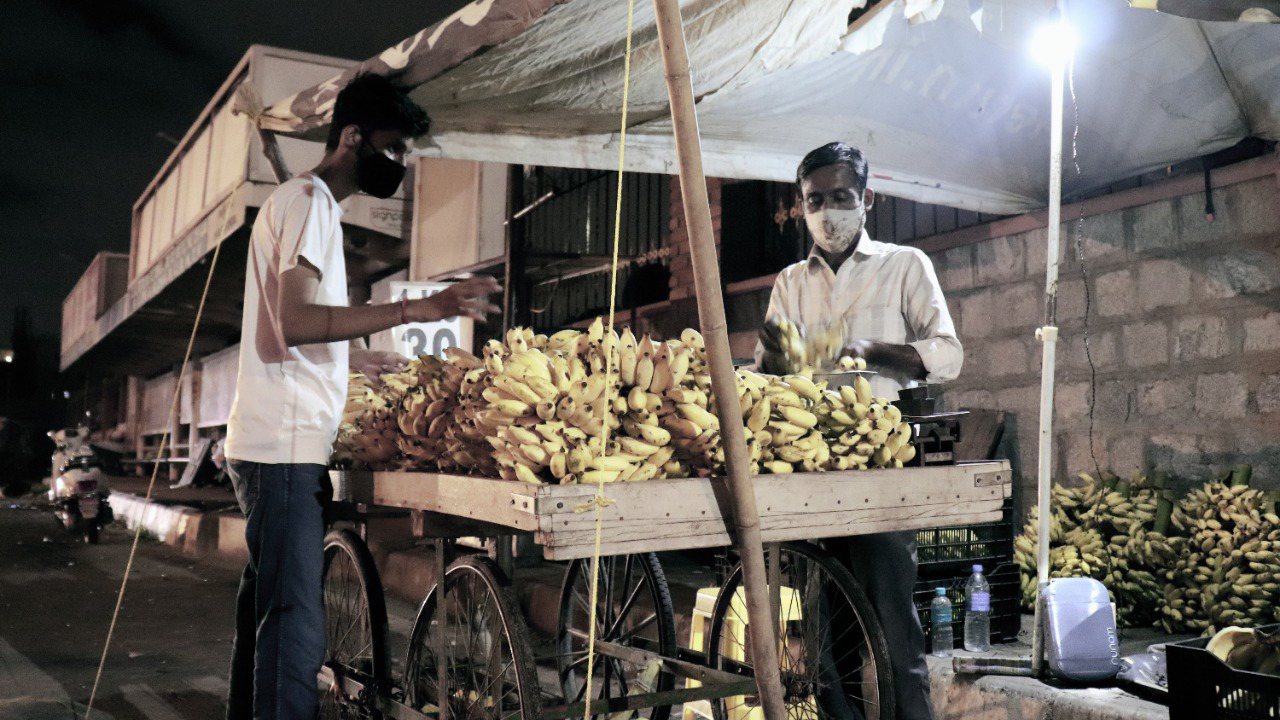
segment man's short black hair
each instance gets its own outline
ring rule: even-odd
[[[799,187],[804,178],[820,167],[837,164],[845,164],[852,170],[857,185],[856,189],[859,193],[866,189],[869,176],[868,165],[865,154],[860,150],[842,142],[831,142],[809,152],[802,160],[797,169],[796,182]]]
[[[413,138],[421,136],[429,130],[430,122],[426,112],[403,91],[393,85],[386,77],[372,73],[365,73],[355,77],[338,93],[335,103],[326,148],[332,150],[338,146],[342,130],[349,125],[357,125],[365,134],[378,130],[398,130]]]

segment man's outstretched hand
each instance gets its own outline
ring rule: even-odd
[[[489,314],[502,312],[500,308],[488,301],[488,296],[502,289],[495,278],[488,276],[478,276],[454,284],[431,297],[412,301],[406,306],[406,319],[411,322],[431,322],[457,316],[461,316],[483,321]]]

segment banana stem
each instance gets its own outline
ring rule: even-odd
[[[1250,464],[1239,464],[1234,466],[1231,473],[1230,486],[1248,486],[1251,480],[1252,468]]]
[[[1168,476],[1165,471],[1156,471],[1151,476],[1153,485],[1157,490],[1158,499],[1156,513],[1153,526],[1153,531],[1162,535],[1167,535],[1168,530],[1174,505],[1173,491],[1167,488]]]

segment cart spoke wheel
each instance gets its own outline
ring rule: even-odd
[[[895,713],[887,644],[869,601],[848,570],[821,549],[805,542],[780,545],[780,588],[776,594],[780,617],[779,662],[788,717],[806,720],[893,720]],[[741,565],[735,568],[718,596],[708,635],[708,664],[721,669],[752,669]],[[761,706],[758,696],[737,696],[711,701],[714,720],[734,720]]]
[[[635,647],[674,657],[676,652],[675,623],[669,589],[657,555],[651,553],[600,558],[597,600],[594,613],[590,610],[591,576],[591,559],[577,560],[569,565],[561,592],[557,640],[557,663],[563,696],[568,703],[581,702],[586,694],[589,622],[594,621],[597,640]],[[628,695],[671,690],[675,677],[654,667],[607,656],[597,651],[594,658],[592,694],[596,700],[624,697]],[[633,711],[629,717],[665,720],[670,716],[670,705]]]
[[[326,664],[340,673],[357,678],[368,686],[383,688],[387,687],[389,667],[386,642],[387,634],[386,610],[379,576],[365,544],[356,534],[348,530],[334,530],[325,537],[323,592],[326,619]],[[371,709],[350,701],[345,702],[335,688],[330,688],[321,698],[319,717],[323,720],[371,717]]]
[[[503,574],[488,558],[467,555],[451,564],[445,574],[445,598],[443,610],[439,607],[439,584],[431,590],[421,607],[411,633],[404,679],[405,702],[415,710],[434,715],[444,700],[449,720],[538,720],[541,704],[528,632]],[[446,694],[439,693],[438,674],[441,664],[447,671]],[[443,658],[437,655],[437,642],[442,634],[445,646]]]

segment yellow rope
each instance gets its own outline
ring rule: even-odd
[[[610,344],[614,336],[618,261],[623,199],[625,144],[626,140],[633,19],[635,0],[628,0],[626,42],[624,54],[624,74],[618,162],[618,178],[611,268],[609,318],[605,336]],[[586,678],[584,720],[590,720],[591,714],[596,628],[603,508],[614,503],[605,497],[602,481],[597,483],[597,493],[594,499],[596,514],[591,578],[590,601],[588,605],[589,620],[587,673]],[[610,427],[607,420],[611,407],[610,394],[613,388],[612,376],[614,371],[612,360],[615,348],[607,343],[605,400],[602,416],[600,454],[605,454]]]
[[[135,532],[105,642],[84,716],[84,720],[90,716],[122,605],[124,594],[140,540],[143,524],[140,518],[135,527]],[[214,248],[208,273],[180,370],[176,382],[175,390],[168,416],[171,420],[177,412],[182,393],[182,386],[208,294],[222,244],[220,240]],[[220,233],[230,216],[231,210],[236,206],[238,191],[229,195],[219,223],[212,231]],[[157,461],[154,466],[144,499],[144,504],[150,501],[161,462]],[[162,433],[157,455],[158,461],[168,447],[169,433],[167,429]]]

